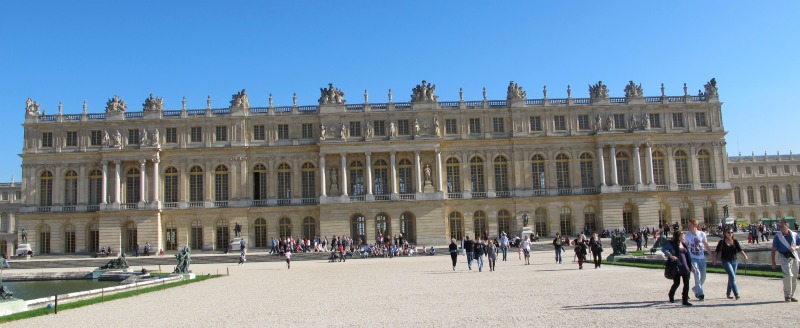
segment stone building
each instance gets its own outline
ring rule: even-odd
[[[650,227],[694,217],[707,222],[718,222],[722,204],[730,203],[731,185],[727,175],[724,130],[716,84],[713,78],[697,96],[689,95],[685,84],[681,96],[667,96],[662,85],[660,96],[643,96],[642,87],[631,82],[624,90],[625,97],[610,97],[608,87],[601,82],[589,86],[589,98],[572,98],[572,89],[567,87],[568,98],[550,99],[544,87],[542,98],[528,98],[522,87],[511,82],[505,100],[483,100],[465,101],[461,91],[458,101],[439,101],[435,85],[425,81],[413,88],[410,102],[394,102],[390,89],[387,103],[369,103],[366,91],[363,103],[347,103],[343,92],[333,86],[322,88],[318,106],[297,106],[274,107],[271,94],[267,107],[251,107],[245,89],[233,95],[230,105],[213,107],[210,96],[205,109],[182,109],[165,111],[162,100],[150,94],[140,111],[127,111],[127,103],[117,96],[107,101],[105,113],[86,113],[64,114],[42,115],[38,104],[29,98],[26,108],[22,191],[19,225],[27,229],[29,241],[36,253],[91,253],[102,247],[129,249],[147,243],[170,252],[180,245],[209,250],[226,248],[237,222],[251,247],[267,247],[273,237],[346,235],[372,244],[381,233],[387,236],[402,234],[416,245],[444,245],[452,237],[521,232],[524,214],[539,235],[575,234],[587,227],[591,230]]]
[[[748,156],[733,156],[729,158],[729,165],[731,184],[733,188],[733,200],[729,215],[738,219],[739,222],[756,222],[762,218],[773,218],[796,217],[800,207],[798,200],[800,189],[800,158],[792,154],[786,155],[768,155],[758,156],[754,155]]]
[[[17,230],[17,221],[20,208],[21,188],[21,182],[13,182],[0,183],[0,254],[5,254],[11,257],[16,247],[14,246],[19,244]]]

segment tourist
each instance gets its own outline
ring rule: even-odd
[[[561,233],[557,233],[553,241],[553,243],[555,254],[555,259],[556,263],[561,264],[562,262],[563,241],[560,234]]]
[[[486,252],[489,263],[490,271],[495,271],[496,265],[498,247],[497,245],[497,241],[495,238],[495,242],[491,242],[487,243],[486,248]]]
[[[738,265],[736,254],[741,252],[745,260],[749,259],[734,236],[732,228],[727,228],[724,232],[724,238],[718,242],[716,249],[717,256],[713,258],[712,265],[716,264],[717,257],[720,257],[722,262],[722,265],[728,276],[728,281],[726,295],[728,299],[735,297],[736,301],[740,299],[738,288],[736,284],[736,272]],[[734,296],[731,296],[732,291]]]
[[[137,242],[134,247],[134,256],[137,257],[139,256],[139,252],[140,248]]]
[[[473,254],[474,258],[476,261],[478,266],[479,272],[482,272],[483,262],[483,257],[486,253],[486,246],[483,240],[478,236],[473,246]]]
[[[474,250],[474,242],[470,239],[469,235],[467,235],[463,243],[463,248],[465,253],[467,257],[467,261],[469,270],[471,270],[472,264],[474,257],[473,248]]]
[[[677,231],[673,233],[673,241],[665,244],[664,248],[668,248],[673,251],[664,253],[672,259],[672,261],[678,261],[678,271],[673,279],[673,283],[668,294],[670,303],[674,303],[675,293],[682,280],[683,285],[682,294],[682,304],[685,306],[691,306],[688,295],[689,289],[689,278],[690,272],[696,272],[695,268],[690,266],[691,260],[687,246],[684,242],[685,238],[685,234],[681,231]]]
[[[597,232],[594,232],[592,237],[589,243],[589,248],[593,255],[593,259],[595,267],[595,269],[600,268],[602,263],[602,254],[603,248],[601,240],[599,237]]]
[[[579,269],[582,269],[582,266],[586,258],[587,252],[587,245],[583,235],[581,234],[575,243],[575,247],[574,251],[577,257],[578,262],[579,266]]]
[[[525,260],[525,265],[530,265],[530,248],[531,244],[529,238],[529,236],[526,236],[520,247],[524,254]]]
[[[708,249],[713,259],[715,252],[709,247],[706,234],[698,229],[699,225],[697,220],[693,218],[689,220],[689,232],[685,235],[686,242],[689,247],[689,251],[691,259],[692,266],[695,270],[693,271],[695,283],[692,289],[696,298],[703,302],[704,299],[704,294],[703,285],[706,279],[706,270],[705,249]]]
[[[453,271],[455,271],[456,263],[457,265],[458,247],[455,238],[452,238],[450,244],[448,248],[450,256],[451,256],[452,264]]]
[[[771,265],[774,270],[776,267],[776,251],[780,253],[780,264],[783,275],[783,280],[784,300],[787,302],[795,302],[799,301],[794,296],[797,286],[798,264],[798,255],[797,250],[800,249],[800,235],[790,230],[787,220],[779,220],[779,231],[773,239],[773,243],[771,251]]]
[[[500,243],[500,248],[502,252],[502,261],[507,261],[507,254],[509,246],[509,240],[505,232],[501,232]]]
[[[284,254],[285,259],[287,264],[287,269],[290,269],[290,265],[292,253],[290,248],[289,250],[288,247]]]
[[[246,260],[245,253],[243,252],[241,252],[239,258],[239,260],[238,265],[240,266],[244,264]]]
[[[2,266],[5,268],[11,269],[11,267],[9,261],[8,255],[4,254],[2,256]]]

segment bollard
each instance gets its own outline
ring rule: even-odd
[[[226,268],[227,272],[227,276],[230,276],[229,268]]]
[[[55,295],[55,307],[54,305],[55,314],[58,314],[58,295]]]
[[[162,272],[161,265],[159,265],[159,267],[158,271],[161,272]]]
[[[104,301],[104,288],[101,288],[101,302]]]

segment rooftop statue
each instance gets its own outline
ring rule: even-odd
[[[232,95],[232,99],[230,103],[232,109],[233,108],[240,108],[249,109],[250,107],[248,96],[245,89],[242,89],[242,91],[235,93],[237,94]]]
[[[598,83],[594,85],[589,85],[589,90],[590,98],[608,98],[608,90],[607,86],[602,83],[602,81],[598,81]]]
[[[712,78],[709,82],[704,85],[705,91],[705,95],[708,96],[716,96],[718,95],[718,91],[715,78]]]
[[[188,246],[184,246],[184,248],[177,254],[175,256],[178,261],[178,263],[173,272],[174,273],[190,273],[189,269],[189,264],[191,263],[190,250]]]
[[[640,83],[638,86],[632,81],[629,81],[629,83],[624,89],[625,95],[627,98],[631,98],[642,97],[643,95],[643,90]]]
[[[513,81],[510,81],[507,90],[507,100],[526,99],[526,93],[523,89],[523,88]]]
[[[114,143],[113,147],[115,147],[121,149],[122,147],[122,138],[121,134],[118,129],[115,133],[114,138]]]
[[[124,113],[127,108],[125,101],[121,99],[118,95],[115,95],[115,96],[107,101],[106,112],[106,113],[113,112]]]
[[[413,94],[411,95],[412,99],[411,102],[434,102],[438,101],[438,96],[435,95],[435,88],[436,88],[435,84],[428,84],[424,79],[421,85],[417,85],[416,87],[412,89]]]
[[[101,269],[125,269],[129,267],[127,262],[126,259],[125,253],[121,251],[118,258],[110,260],[108,263],[98,268]]]
[[[329,83],[327,88],[320,88],[321,96],[318,101],[320,105],[335,104],[345,104],[344,93],[340,89],[334,88],[333,84]],[[365,91],[365,100],[366,98],[366,89]]]
[[[163,102],[163,98],[157,98],[151,93],[149,97],[150,98],[145,99],[145,101],[143,105],[143,111],[162,111],[164,107]]]
[[[40,114],[39,110],[40,106],[39,104],[34,101],[30,98],[29,97],[26,101],[26,114],[32,116],[39,116]]]

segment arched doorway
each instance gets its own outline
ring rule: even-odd
[[[363,244],[367,244],[366,235],[366,224],[365,219],[363,215],[359,213],[352,216],[351,219],[351,235],[354,240],[358,243]]]
[[[229,225],[228,221],[224,219],[221,219],[216,222],[216,230],[215,228],[216,236],[216,249],[221,250],[227,249],[230,242],[230,232]]]

